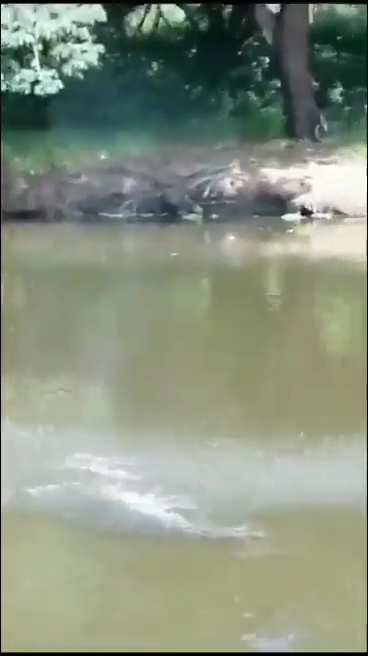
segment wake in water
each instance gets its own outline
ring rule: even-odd
[[[71,521],[91,524],[103,529],[163,536],[176,534],[210,538],[243,537],[249,534],[246,526],[226,527],[217,526],[210,521],[198,522],[199,508],[193,500],[177,495],[167,494],[158,486],[152,488],[140,477],[129,473],[127,468],[130,464],[117,459],[98,457],[85,453],[76,453],[51,473],[53,479],[57,478],[68,479],[55,483],[45,483],[18,488],[12,495],[8,495],[8,506],[29,512],[41,510]],[[253,536],[262,537],[258,532],[250,532]]]
[[[359,508],[366,508],[366,446],[364,436],[350,436],[346,439],[330,438],[308,449],[306,444],[299,442],[290,446],[270,444],[253,444],[246,441],[220,440],[211,443],[195,442],[167,443],[160,438],[130,442],[126,448],[126,456],[121,456],[122,447],[112,438],[63,433],[44,428],[37,430],[18,427],[5,420],[2,424],[2,506],[21,512],[42,512],[80,523],[86,523],[104,529],[164,536],[173,535],[215,538],[263,537],[255,524],[266,512],[310,506],[350,505]]]

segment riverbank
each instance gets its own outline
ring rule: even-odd
[[[4,220],[29,221],[68,221],[109,223],[139,221],[166,223],[185,221],[240,221],[261,216],[281,217],[287,213],[302,214],[308,217],[316,213],[329,217],[361,218],[367,216],[366,140],[352,145],[331,140],[317,145],[294,144],[278,140],[263,144],[243,143],[229,140],[217,143],[191,144],[165,143],[137,151],[115,147],[112,152],[101,150],[79,152],[78,157],[50,158],[50,169],[31,168],[31,161],[17,156],[12,158],[10,171],[5,168],[2,177],[2,207]],[[11,161],[5,158],[4,167]]]

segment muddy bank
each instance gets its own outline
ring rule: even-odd
[[[281,217],[286,215],[308,221],[314,217],[362,218],[367,215],[366,170],[365,164],[340,161],[333,157],[309,157],[298,149],[290,150],[286,158],[284,152],[254,156],[245,147],[241,149],[209,149],[205,151],[181,149],[176,152],[161,152],[149,158],[132,159],[111,163],[101,163],[76,171],[53,171],[37,175],[28,173],[15,175],[7,161],[2,160],[2,220],[7,221],[67,221],[89,223],[145,222],[172,223],[183,222],[242,221],[255,217]]]

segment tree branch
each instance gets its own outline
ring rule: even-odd
[[[145,4],[144,11],[142,17],[137,26],[134,32],[134,36],[138,34],[142,29],[145,21],[148,15],[151,8],[151,4],[149,3],[147,4]]]

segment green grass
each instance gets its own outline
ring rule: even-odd
[[[174,144],[192,146],[232,141],[239,137],[239,121],[226,119],[211,120],[199,119],[173,126],[143,125],[136,129],[107,131],[91,130],[54,130],[50,132],[38,131],[4,131],[3,136],[5,154],[11,158],[18,169],[36,173],[51,169],[78,168],[105,160],[113,161],[117,158],[148,155],[161,147]]]
[[[103,133],[68,130],[48,132],[37,131],[21,132],[9,132],[4,135],[4,150],[6,155],[10,156],[18,169],[37,173],[51,169],[71,169],[78,168],[108,159],[113,159],[118,156],[143,154],[154,150],[158,144],[156,140],[146,135],[123,132],[107,132]]]
[[[271,112],[268,116],[255,117],[251,120],[228,119],[198,119],[173,127],[166,128],[153,126],[139,129],[104,132],[75,130],[46,132],[38,131],[3,131],[4,152],[13,162],[17,170],[38,173],[52,169],[61,170],[79,170],[102,161],[109,161],[136,156],[148,155],[167,145],[198,146],[232,143],[246,148],[246,143],[276,143],[282,137],[280,116]],[[342,125],[340,129],[326,139],[326,145],[331,148],[344,151],[349,157],[366,158],[367,144],[366,120],[359,125],[348,129]]]

